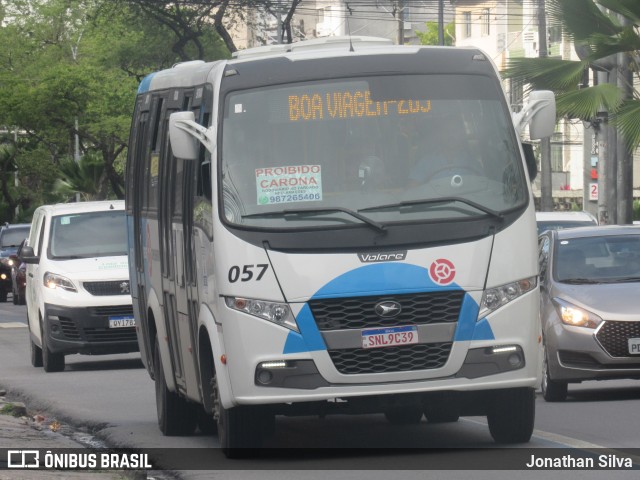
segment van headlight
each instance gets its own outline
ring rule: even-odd
[[[46,272],[43,278],[44,286],[51,289],[61,288],[61,289],[72,292],[77,292],[76,288],[72,281],[67,278],[66,277],[49,272]]]
[[[524,279],[492,288],[486,289],[483,294],[479,311],[478,319],[484,318],[485,316],[535,288],[537,284],[537,276]]]
[[[289,306],[285,303],[277,302],[270,302],[261,300],[236,297],[225,297],[225,302],[228,307],[274,323],[295,331],[299,332],[297,324]]]

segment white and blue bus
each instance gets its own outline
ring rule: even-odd
[[[139,87],[130,137],[126,199],[129,234],[131,288],[142,359],[155,382],[159,426],[165,435],[217,430],[220,445],[228,456],[259,447],[279,415],[382,412],[391,423],[452,422],[465,415],[486,415],[491,434],[497,442],[527,442],[534,427],[534,388],[539,379],[539,303],[536,228],[530,181],[536,169],[518,137],[526,123],[532,139],[550,135],[555,124],[555,102],[550,92],[532,92],[529,103],[520,114],[511,114],[494,63],[479,50],[470,48],[395,46],[382,39],[352,37],[326,39],[245,50],[230,60],[185,63],[147,76]]]

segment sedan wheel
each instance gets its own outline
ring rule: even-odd
[[[568,386],[567,382],[553,380],[550,378],[550,374],[548,362],[548,355],[546,345],[543,344],[543,367],[541,387],[543,398],[549,402],[561,402],[566,400],[568,390]]]

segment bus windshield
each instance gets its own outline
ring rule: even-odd
[[[220,169],[222,180],[224,217],[232,224],[258,228],[276,228],[339,227],[372,221],[377,229],[383,224],[469,218],[478,216],[495,215],[523,206],[527,200],[527,186],[516,137],[500,86],[496,81],[481,75],[388,75],[288,84],[231,92],[224,99]]]

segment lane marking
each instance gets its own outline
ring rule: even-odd
[[[0,323],[0,328],[27,328],[27,324],[26,323],[18,322],[6,322],[4,323]]]

